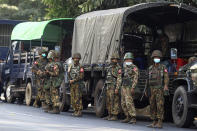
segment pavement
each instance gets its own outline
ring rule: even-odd
[[[158,129],[148,128],[145,126],[151,122],[144,119],[138,119],[136,125],[133,125],[125,123],[120,123],[120,121],[107,121],[100,118],[97,118],[94,112],[89,110],[83,111],[83,117],[78,118],[76,117],[71,116],[72,112],[73,111],[65,112],[61,112],[61,114],[50,114],[46,113],[40,108],[36,108],[28,106],[23,105],[11,104],[0,102],[0,131],[196,131],[197,127],[193,127],[189,129],[180,128],[176,127],[173,123],[164,123],[164,128],[162,129]]]

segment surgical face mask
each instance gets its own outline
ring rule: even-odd
[[[43,52],[42,57],[46,57],[46,54],[44,53]]]
[[[156,63],[160,63],[160,59],[158,58],[154,58],[154,62]]]
[[[124,62],[125,66],[128,66],[134,64],[131,62]]]

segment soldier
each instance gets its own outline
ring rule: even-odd
[[[59,108],[60,104],[59,93],[59,88],[63,80],[64,76],[64,71],[63,66],[59,59],[60,55],[59,52],[55,51],[54,62],[52,62],[48,68],[50,69],[46,71],[50,76],[51,83],[50,88],[50,102],[51,100],[53,110],[47,112],[54,114],[58,114],[60,113]]]
[[[117,116],[120,110],[119,107],[120,106],[119,103],[119,94],[118,94],[119,92],[117,86],[116,88],[117,83],[118,71],[122,70],[121,69],[121,68],[118,63],[119,56],[117,55],[119,54],[113,54],[111,58],[111,64],[107,70],[107,75],[106,82],[105,82],[107,85],[107,94],[106,92],[107,100],[107,104],[108,116],[103,119],[108,120],[114,121],[117,120]]]
[[[44,84],[45,100],[47,106],[44,109],[45,112],[48,112],[52,110],[52,105],[51,96],[50,89],[52,85],[52,80],[50,77],[50,74],[48,73],[53,71],[53,67],[52,67],[54,63],[55,50],[54,52],[54,50],[50,50],[48,54],[47,58],[49,61],[47,65],[45,67],[45,74],[46,80]]]
[[[168,91],[168,85],[169,81],[168,72],[165,66],[161,64],[160,63],[162,56],[162,55],[161,51],[157,50],[154,50],[151,57],[153,59],[154,63],[154,64],[150,66],[148,70],[149,76],[149,80],[148,84],[150,88],[151,92],[150,99],[150,110],[151,118],[153,121],[153,123],[147,126],[150,127],[162,128],[163,117],[164,113],[164,91]]]
[[[47,66],[47,61],[46,57],[47,53],[47,50],[43,49],[39,49],[38,51],[39,57],[40,55],[39,59],[37,59],[34,63],[32,67],[32,71],[35,75],[36,82],[37,88],[37,95],[34,103],[33,106],[38,108],[39,106],[40,101],[42,104],[42,108],[45,108],[46,106],[46,104],[44,100],[44,83],[45,79],[44,74],[46,64]]]
[[[74,64],[71,64],[68,69],[68,72],[70,80],[70,84],[71,88],[70,87],[71,93],[71,103],[72,107],[74,110],[73,116],[78,116],[76,117],[82,116],[82,112],[81,112],[83,108],[82,103],[82,90],[81,88],[82,82],[84,75],[84,70],[80,64],[79,62],[81,58],[81,55],[79,53],[75,53],[72,58],[74,62]]]
[[[138,81],[138,76],[139,72],[137,67],[133,64],[133,61],[134,57],[132,53],[129,52],[125,54],[124,59],[124,63],[122,71],[122,74],[120,70],[119,72],[118,79],[118,86],[116,87],[120,87],[121,86],[121,104],[123,110],[126,117],[125,119],[120,122],[126,123],[133,124],[137,123],[136,122],[136,112],[133,100],[134,92],[136,86]],[[122,83],[122,87],[121,84],[119,83]]]

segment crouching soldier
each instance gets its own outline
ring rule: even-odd
[[[119,114],[120,110],[119,97],[119,93],[117,85],[116,87],[117,83],[118,72],[121,71],[121,67],[119,66],[118,61],[119,57],[118,54],[113,54],[111,58],[111,63],[108,69],[107,70],[107,75],[106,82],[105,82],[107,85],[107,90],[106,94],[107,98],[107,104],[108,116],[103,119],[108,120],[114,121],[117,120],[117,115]]]
[[[82,102],[82,91],[81,87],[84,76],[84,70],[81,66],[79,62],[81,58],[81,55],[79,53],[75,53],[72,58],[74,62],[74,63],[69,66],[68,71],[69,76],[70,80],[70,87],[71,95],[70,93],[71,97],[71,104],[74,111],[73,116],[78,116],[76,117],[82,116],[82,111],[83,107]]]
[[[123,66],[122,73],[119,73],[118,78],[118,88],[121,84],[119,83],[122,83],[121,90],[121,105],[123,110],[126,117],[125,119],[120,122],[126,123],[133,124],[137,123],[136,122],[136,112],[133,99],[134,94],[134,90],[137,84],[138,80],[138,76],[139,72],[137,67],[133,64],[133,60],[134,58],[132,53],[129,52],[125,54],[124,59],[124,64]]]
[[[36,79],[35,82],[36,80],[37,90],[37,95],[34,102],[33,106],[35,107],[39,107],[39,103],[41,102],[42,106],[43,109],[44,107],[45,109],[46,105],[44,97],[44,86],[45,76],[44,71],[45,73],[45,67],[47,64],[47,50],[45,49],[39,49],[38,51],[39,57],[40,55],[39,59],[37,59],[34,63],[32,67],[32,71],[34,74]]]
[[[162,55],[161,51],[157,50],[154,50],[151,57],[153,59],[154,63],[154,64],[150,66],[148,70],[149,76],[149,81],[148,85],[149,85],[151,91],[150,102],[150,112],[151,118],[153,121],[153,123],[147,126],[150,127],[162,128],[163,117],[164,113],[164,91],[167,91],[168,89],[168,85],[169,81],[168,72],[165,66],[161,64],[160,65],[160,61],[162,57]]]

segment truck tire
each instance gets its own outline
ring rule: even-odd
[[[172,106],[172,112],[173,120],[176,126],[186,128],[190,127],[190,126],[193,122],[194,118],[194,114],[193,110],[189,109],[188,104],[188,100],[187,93],[184,87],[185,86],[179,86],[176,90],[174,94]]]
[[[32,87],[31,82],[28,82],[28,83],[26,87],[25,96],[25,101],[27,106],[31,106],[33,104],[32,93]]]
[[[60,91],[60,108],[59,108],[61,112],[65,112],[69,111],[70,107],[70,97],[66,92],[66,90],[64,82],[63,82],[61,86],[63,87],[61,87],[62,89],[62,94]]]
[[[11,86],[9,82],[7,85],[6,91],[6,95],[5,98],[6,96],[6,101],[9,103],[14,103],[16,99],[14,96],[14,94],[12,92],[12,84]]]
[[[95,112],[97,117],[101,117],[105,116],[106,112],[106,92],[104,92],[103,97],[100,97],[102,90],[102,89],[104,85],[104,82],[101,78],[97,83],[96,85],[94,97],[94,104]]]

